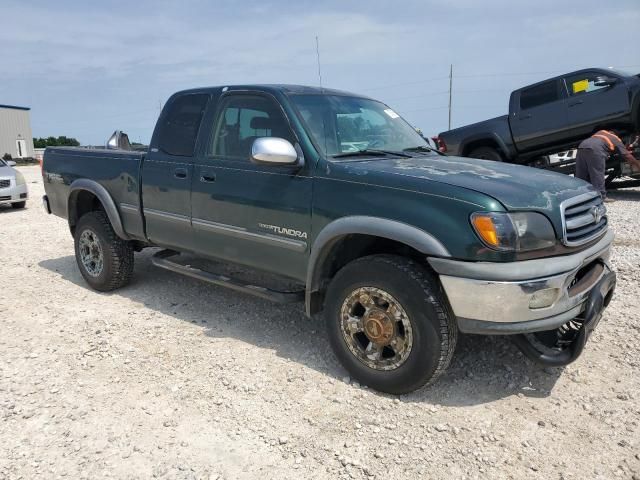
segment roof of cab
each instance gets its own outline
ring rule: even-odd
[[[289,94],[294,95],[298,94],[315,95],[332,95],[347,96],[363,98],[370,98],[363,95],[329,88],[308,86],[283,84],[250,84],[246,85],[227,85],[211,87],[204,87],[178,91],[175,95],[198,93],[212,93],[227,89],[224,91],[240,91],[247,90],[267,92],[269,93],[280,92],[286,95]]]

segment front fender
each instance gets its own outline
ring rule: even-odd
[[[77,208],[76,203],[78,195],[81,191],[87,191],[95,195],[101,203],[117,236],[125,240],[129,240],[129,236],[125,232],[120,215],[112,198],[108,191],[101,185],[95,181],[87,179],[76,179],[70,186],[68,201],[68,216],[69,226],[72,227],[77,223]]]
[[[369,235],[396,241],[407,245],[428,256],[443,257],[451,257],[450,253],[440,241],[428,232],[405,223],[389,219],[367,216],[349,216],[340,218],[331,222],[322,229],[316,238],[312,246],[307,272],[305,300],[306,313],[310,316],[315,310],[312,304],[312,295],[321,288],[322,278],[322,266],[327,260],[335,243],[345,236],[351,234]]]

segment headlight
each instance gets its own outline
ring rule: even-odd
[[[15,171],[16,186],[17,185],[23,185],[26,183],[24,177],[19,171]]]
[[[555,232],[550,222],[544,215],[532,212],[503,213],[499,212],[478,212],[471,215],[471,223],[474,229],[484,244],[493,249],[505,251],[527,251],[540,249],[552,246],[556,243]]]

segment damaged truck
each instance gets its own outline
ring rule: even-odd
[[[354,379],[375,389],[396,394],[406,393],[435,381],[446,369],[454,352],[459,333],[511,336],[527,357],[543,365],[564,365],[578,358],[613,294],[617,277],[608,264],[613,237],[602,200],[589,184],[560,174],[512,164],[446,156],[430,148],[424,139],[389,106],[368,97],[328,89],[286,85],[239,85],[188,90],[174,94],[163,107],[147,152],[114,149],[47,148],[43,161],[44,209],[67,220],[73,240],[78,268],[90,287],[103,292],[125,287],[134,274],[134,253],[150,247],[159,248],[150,259],[158,267],[279,303],[300,302],[309,317],[323,317],[332,350]],[[200,268],[184,261],[185,254],[241,266],[247,272],[266,272],[287,282],[288,288],[259,284]]]

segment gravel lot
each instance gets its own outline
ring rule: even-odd
[[[611,195],[619,201],[609,205],[611,222],[617,233],[613,264],[619,275],[616,295],[581,359],[566,368],[542,370],[523,358],[507,338],[462,336],[449,371],[434,386],[402,397],[380,394],[351,382],[330,352],[321,322],[304,317],[302,306],[279,306],[152,267],[149,252],[137,253],[134,280],[128,287],[105,295],[89,289],[76,268],[72,242],[65,220],[44,214],[39,201],[43,191],[38,167],[22,167],[32,195],[25,210],[0,209],[0,478],[200,478],[209,479],[356,478],[536,478],[541,479],[640,478],[640,189]]]

